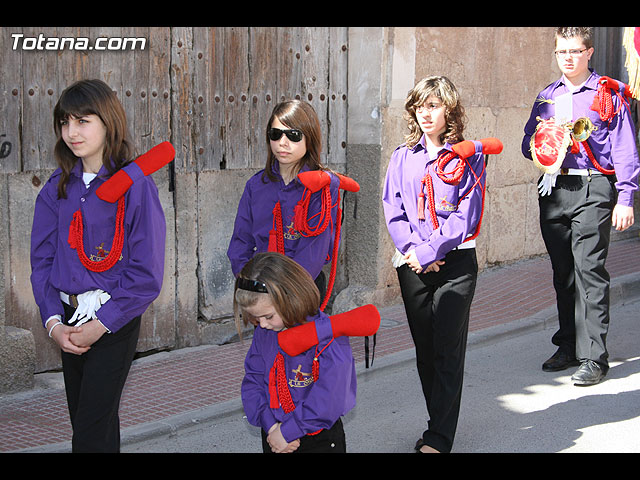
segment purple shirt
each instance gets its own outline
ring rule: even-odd
[[[160,292],[163,280],[166,227],[164,213],[159,200],[157,188],[151,176],[138,178],[125,194],[124,243],[121,259],[107,271],[100,273],[89,271],[81,263],[76,250],[71,248],[68,242],[69,228],[74,212],[81,208],[83,220],[85,254],[92,259],[110,250],[115,228],[117,203],[108,203],[98,198],[95,191],[105,180],[106,171],[103,167],[87,189],[82,179],[82,163],[80,159],[71,172],[67,186],[67,199],[58,199],[57,191],[60,169],[55,171],[40,191],[36,200],[31,239],[31,280],[34,296],[44,324],[50,317],[57,314],[64,318],[60,292],[68,294],[79,294],[91,290],[100,289],[110,294],[111,298],[97,311],[97,317],[110,332],[115,332],[131,320],[144,312]]]
[[[640,171],[640,163],[636,146],[634,124],[627,107],[621,104],[620,99],[612,92],[614,112],[620,110],[609,122],[600,120],[599,113],[590,108],[596,95],[600,76],[593,71],[585,84],[572,94],[573,122],[581,117],[588,117],[596,128],[587,140],[596,160],[606,169],[615,169],[617,181],[616,188],[619,194],[617,203],[626,206],[632,206],[634,193],[638,188],[638,175]],[[524,128],[525,134],[522,143],[522,152],[525,157],[531,159],[530,140],[539,121],[535,118],[548,119],[555,116],[555,104],[543,100],[553,100],[558,96],[569,92],[564,76],[541,91],[533,106],[530,117]],[[595,168],[582,147],[577,155],[568,152],[562,164],[562,168],[589,169]]]
[[[330,174],[331,180],[330,190],[332,207],[331,214],[331,221],[323,233],[317,236],[305,237],[295,230],[293,223],[295,206],[302,198],[305,188],[296,177],[286,186],[279,172],[278,163],[273,168],[278,180],[273,182],[266,177],[262,178],[263,169],[248,180],[239,203],[232,236],[227,253],[230,260],[233,274],[237,276],[246,263],[257,253],[268,251],[269,233],[273,227],[273,210],[276,203],[280,200],[283,226],[285,255],[294,260],[308,271],[315,280],[324,266],[331,258],[335,235],[339,181],[338,176]],[[313,228],[318,222],[318,217],[311,218],[321,210],[321,190],[311,195],[308,211],[309,225]],[[303,171],[309,170],[303,167]]]
[[[281,431],[285,439],[290,442],[307,434],[332,427],[335,422],[355,406],[357,385],[354,361],[348,337],[337,337],[319,356],[319,376],[315,383],[312,378],[312,364],[316,350],[315,346],[299,355],[291,357],[282,351],[277,343],[278,332],[264,329],[258,326],[254,331],[252,342],[245,360],[245,373],[241,388],[241,397],[248,422],[267,431],[277,422],[281,423]],[[282,408],[271,408],[269,389],[270,372],[278,352],[283,355],[288,388],[295,406],[293,411],[285,413]],[[307,321],[315,321],[319,341],[318,351],[322,350],[332,338],[332,331],[329,317],[320,311],[315,317],[309,317]]]
[[[459,185],[450,185],[442,181],[434,172],[435,158],[430,158],[425,146],[424,134],[420,140],[412,149],[403,144],[395,150],[390,160],[383,189],[382,201],[388,230],[397,249],[404,255],[414,248],[420,264],[425,267],[437,260],[442,260],[448,252],[457,247],[470,235],[474,234],[483,211],[483,190],[486,179],[481,143],[474,141],[476,153],[467,160],[475,175],[466,166]],[[425,207],[425,220],[419,220],[417,210],[418,196],[422,190],[421,181],[428,171],[433,181],[436,212],[440,228],[434,229],[431,221],[427,201]],[[445,172],[452,171],[458,161],[457,157],[445,166]],[[451,149],[451,145],[446,144],[438,153]],[[480,183],[473,187],[477,180],[475,174],[480,178]],[[461,202],[460,198],[470,191]],[[424,191],[426,199],[427,195],[425,186]]]

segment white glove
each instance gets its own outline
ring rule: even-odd
[[[559,170],[552,174],[545,173],[541,179],[538,185],[538,189],[540,196],[550,195],[552,188],[555,187],[557,177],[559,173]]]
[[[111,298],[109,294],[99,289],[86,292],[77,296],[78,306],[72,317],[69,321],[69,324],[72,324],[78,320],[77,327],[96,317],[95,312],[107,301]]]

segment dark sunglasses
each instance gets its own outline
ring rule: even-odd
[[[238,277],[236,280],[236,287],[240,289],[245,290],[262,293],[268,293],[266,285],[258,280],[254,280],[246,279],[242,277]]]
[[[268,137],[273,141],[278,141],[284,133],[288,139],[293,142],[298,142],[302,140],[303,136],[302,131],[295,129],[283,130],[276,128],[270,128],[268,131]]]

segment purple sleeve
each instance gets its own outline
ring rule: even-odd
[[[115,332],[135,317],[142,314],[157,297],[161,290],[164,271],[166,224],[163,210],[158,195],[158,189],[150,176],[137,182],[132,186],[126,196],[125,219],[126,229],[125,244],[128,249],[129,261],[120,273],[117,285],[107,292],[112,296],[96,313],[98,318],[110,331]]]
[[[319,357],[319,373],[318,380],[311,385],[311,390],[302,403],[297,405],[295,410],[284,420],[281,426],[281,432],[286,441],[290,442],[307,434],[316,432],[321,429],[330,429],[337,420],[355,405],[356,390],[355,373],[355,366],[348,338],[344,337],[337,337],[331,344]]]
[[[401,154],[407,150],[399,147],[393,154],[390,160],[387,171],[383,188],[382,202],[387,228],[394,244],[403,255],[415,245],[412,239],[412,228],[408,218],[406,209],[403,203],[401,179],[402,175]]]
[[[247,182],[240,200],[238,207],[232,235],[228,249],[227,254],[230,261],[233,275],[236,277],[244,266],[254,255],[255,241],[252,231],[253,222],[251,204],[251,194],[250,183]]]
[[[32,272],[30,277],[35,301],[39,308],[43,325],[53,315],[64,315],[60,298],[59,291],[52,287],[50,280],[53,263],[57,247],[58,233],[58,206],[56,201],[57,189],[53,179],[58,177],[54,174],[40,191],[36,199],[31,237],[31,250],[30,259]]]
[[[271,367],[271,365],[266,366],[262,350],[264,344],[269,333],[259,327],[254,330],[252,342],[247,353],[244,364],[245,372],[241,386],[241,394],[244,410],[247,417],[247,421],[252,425],[261,427],[266,432],[278,421],[269,406],[268,389],[265,378],[269,378],[265,374]]]
[[[530,148],[530,143],[536,128],[539,122],[537,118],[540,114],[538,104],[539,106],[539,102],[535,102],[528,120],[525,125],[524,130],[524,135],[521,146],[521,150],[524,157],[530,160],[534,160],[533,159]]]
[[[635,129],[629,110],[626,106],[623,106],[618,114],[612,121],[609,138],[611,143],[611,157],[614,166],[617,181],[616,188],[618,191],[618,197],[617,204],[627,206],[633,206],[634,198],[634,193],[638,188],[638,177],[640,170],[640,162],[636,146]]]

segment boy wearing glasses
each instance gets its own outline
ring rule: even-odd
[[[551,340],[559,349],[542,365],[543,371],[560,371],[572,366],[580,366],[571,378],[575,385],[591,385],[599,383],[608,372],[608,355],[606,344],[609,320],[609,275],[605,267],[612,225],[621,232],[634,224],[633,200],[640,168],[632,121],[623,83],[599,75],[587,66],[594,51],[592,29],[587,27],[561,27],[556,30],[555,54],[562,77],[541,91],[534,103],[530,117],[525,126],[522,150],[525,157],[532,159],[544,173],[538,185],[541,232],[553,267],[553,283],[556,290],[559,328]],[[559,140],[555,145],[550,136],[543,138],[542,124],[548,119],[556,126]],[[556,158],[542,160],[545,149],[552,151]]]

